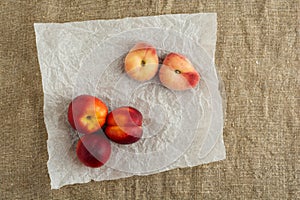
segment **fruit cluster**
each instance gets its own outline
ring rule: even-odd
[[[186,57],[180,54],[171,52],[164,59],[159,71],[159,77],[162,84],[166,87],[173,90],[184,90],[188,89],[193,88],[197,85],[200,79],[200,76],[191,63]],[[153,78],[157,74],[159,64],[158,57],[156,50],[152,45],[145,43],[138,43],[133,47],[127,55],[125,59],[125,70],[130,77],[141,82],[149,80]]]
[[[88,95],[82,95],[75,98],[70,104],[68,110],[68,121],[72,128],[84,135],[77,142],[76,152],[78,159],[85,165],[89,167],[100,167],[108,161],[111,153],[111,145],[110,140],[119,144],[131,144],[136,142],[141,138],[143,133],[142,127],[143,115],[135,108],[127,106],[118,108],[108,113],[108,108],[103,101],[96,97]],[[191,63],[186,57],[177,53],[170,53],[165,58],[159,70],[159,76],[161,83],[169,89],[178,90],[184,90],[194,88],[200,80],[200,76]],[[138,43],[130,50],[125,59],[125,72],[132,78],[142,82],[152,79],[157,73],[159,64],[158,57],[156,50],[152,45],[145,43]],[[104,130],[104,135],[102,130]]]
[[[76,151],[78,157],[81,162],[87,166],[92,167],[99,167],[108,161],[111,151],[111,145],[109,139],[120,144],[130,144],[138,141],[141,137],[143,132],[142,129],[142,114],[136,109],[130,106],[117,108],[108,114],[108,109],[104,102],[94,96],[86,95],[82,95],[75,98],[70,104],[68,110],[68,120],[72,128],[84,135],[78,140]],[[103,133],[102,128],[104,129],[105,135]]]

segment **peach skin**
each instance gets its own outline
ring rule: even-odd
[[[128,75],[135,80],[143,82],[151,79],[154,77],[158,70],[158,58],[156,50],[153,46],[147,43],[137,43],[129,52],[125,58],[125,70]]]
[[[165,58],[159,72],[159,78],[163,85],[170,89],[175,90],[185,90],[193,88],[197,85],[200,79],[200,76],[191,63],[186,57],[180,54],[176,53],[169,53]]]
[[[143,118],[141,113],[136,109],[132,107],[121,107],[114,110],[108,114],[107,119],[107,125],[105,129],[105,132],[108,138],[117,143],[122,144],[130,144],[138,141],[141,137],[143,132],[142,127],[142,122]]]
[[[94,134],[87,134],[80,138],[77,144],[76,151],[77,156],[80,161],[85,165],[93,168],[100,167],[106,163],[109,159],[111,152],[111,146],[110,142],[105,136],[105,135],[97,133],[92,133]]]
[[[81,133],[86,134],[90,134],[99,130],[105,123],[108,112],[108,109],[106,105],[99,99],[93,96],[87,95],[83,95],[76,97],[70,104],[68,110],[68,120],[71,126],[76,130]]]

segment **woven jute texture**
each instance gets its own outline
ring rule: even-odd
[[[1,107],[0,120],[1,124],[0,155],[0,199],[297,199],[300,195],[300,140],[299,136],[300,132],[300,96],[299,29],[300,16],[299,11],[300,5],[299,1],[235,1],[185,1],[181,0],[153,1],[141,0],[137,1],[47,0],[38,1],[0,0],[0,27]],[[198,12],[216,12],[218,16],[218,32],[215,58],[218,70],[225,84],[227,103],[224,139],[227,151],[227,160],[191,168],[179,169],[144,177],[134,177],[112,181],[95,182],[66,186],[58,190],[50,190],[50,181],[46,165],[48,158],[46,145],[47,135],[43,119],[43,95],[41,77],[38,63],[33,25],[34,22],[63,22],[99,19],[107,19],[175,13],[195,13]]]

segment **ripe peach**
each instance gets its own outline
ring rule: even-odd
[[[127,55],[125,59],[125,70],[130,77],[134,79],[142,82],[145,81],[152,79],[154,77],[158,70],[158,57],[156,51],[156,49],[151,45],[147,43],[137,43],[130,51]]]
[[[108,114],[107,121],[107,127],[105,128],[105,132],[108,138],[117,143],[122,144],[130,144],[138,141],[141,137],[143,132],[142,127],[142,122],[143,118],[141,113],[136,109],[132,107],[121,107],[114,110],[110,113]]]
[[[169,53],[164,60],[159,72],[159,77],[162,84],[170,89],[175,90],[184,90],[188,89],[193,88],[197,85],[200,79],[200,76],[191,63],[186,57],[180,54],[176,53]]]
[[[76,153],[79,160],[85,165],[93,168],[100,167],[106,163],[109,159],[111,152],[111,145],[109,140],[102,134],[96,133],[92,133],[94,134],[87,134],[85,135],[81,138],[80,139],[77,144]]]
[[[68,110],[68,120],[71,126],[76,130],[84,134],[89,134],[98,131],[105,123],[108,112],[108,109],[106,105],[99,99],[93,96],[87,95],[83,95],[76,97],[70,104]]]

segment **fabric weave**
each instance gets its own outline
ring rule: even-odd
[[[93,0],[79,1],[65,0],[19,1],[5,0],[0,2],[0,56],[1,76],[0,83],[1,102],[0,181],[1,198],[6,199],[296,199],[300,193],[299,135],[300,131],[299,70],[299,37],[300,5],[299,1],[231,1],[183,1],[179,0],[153,1],[138,0],[134,1],[99,1]],[[227,99],[226,119],[224,131],[224,140],[227,152],[227,160],[186,169],[178,169],[154,175],[142,177],[134,177],[113,181],[94,182],[63,187],[59,190],[51,190],[46,164],[48,159],[46,145],[47,135],[43,118],[43,95],[41,77],[37,56],[33,22],[64,22],[155,15],[171,13],[195,13],[198,12],[218,12],[218,31],[215,61],[220,75],[224,82]]]

